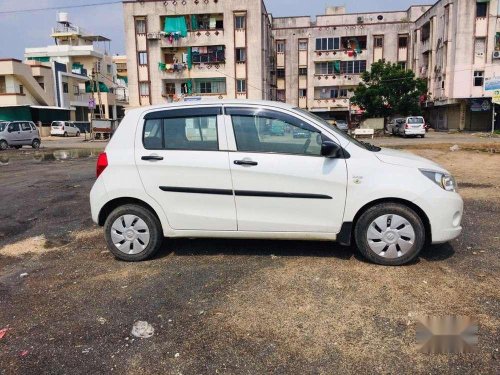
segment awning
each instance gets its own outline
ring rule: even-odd
[[[187,35],[187,29],[186,20],[184,16],[178,16],[174,17],[166,17],[165,22],[164,32],[167,33],[177,33],[182,37],[186,37]]]

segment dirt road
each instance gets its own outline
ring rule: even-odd
[[[133,264],[116,261],[106,249],[101,230],[92,224],[88,204],[88,192],[94,180],[95,153],[91,150],[60,156],[34,157],[32,152],[0,154],[0,328],[9,328],[0,342],[0,373],[10,374],[29,373],[94,374],[111,372],[133,374],[280,374],[401,373],[424,374],[435,373],[498,374],[500,352],[500,284],[499,280],[500,218],[500,155],[485,152],[465,151],[450,152],[446,147],[412,151],[440,162],[456,175],[465,203],[464,234],[450,244],[426,248],[416,263],[403,267],[382,267],[365,262],[355,250],[324,242],[205,240],[167,240],[158,258],[146,262]],[[478,353],[463,355],[425,355],[417,352],[415,338],[416,315],[450,315],[477,316],[480,324]],[[129,332],[137,320],[148,321],[155,329],[154,337],[135,340]]]

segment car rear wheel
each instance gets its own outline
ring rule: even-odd
[[[68,133],[66,132],[64,132],[63,136],[66,137],[68,137]]]
[[[1,140],[0,143],[0,150],[6,150],[8,148],[8,144],[5,140]]]
[[[40,140],[36,139],[34,140],[33,140],[32,144],[32,148],[35,149],[39,149],[40,147]]]
[[[145,260],[153,256],[161,247],[163,240],[163,234],[160,222],[156,216],[149,210],[141,206],[133,204],[129,204],[117,208],[110,214],[106,220],[104,227],[106,241],[109,249],[116,258],[126,261],[140,261]]]
[[[372,262],[384,265],[392,265],[392,266],[405,264],[416,258],[423,247],[425,243],[425,227],[420,217],[410,208],[401,204],[393,203],[383,203],[370,208],[362,214],[356,224],[355,231],[355,240],[358,248],[363,255]]]

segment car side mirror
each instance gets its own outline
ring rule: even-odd
[[[341,157],[342,153],[342,150],[340,146],[334,142],[326,140],[322,142],[321,147],[321,155],[328,158],[337,158]]]

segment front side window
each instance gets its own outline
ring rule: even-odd
[[[144,148],[152,150],[183,150],[214,151],[218,151],[217,119],[217,115],[209,116],[194,116],[159,119],[147,119],[144,127],[143,140]]]
[[[20,127],[19,123],[11,123],[8,127],[8,131],[11,132],[16,132],[20,131]]]
[[[322,140],[319,132],[310,125],[293,116],[265,110],[252,113],[252,110],[234,110],[228,109],[228,113],[231,114],[234,133],[238,151],[248,152],[275,153],[315,156],[321,156],[321,146]]]

